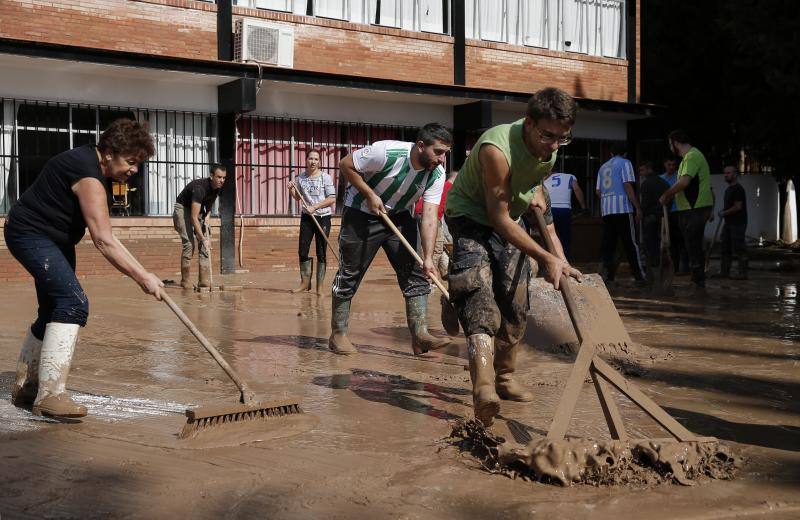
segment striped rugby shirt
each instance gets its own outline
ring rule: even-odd
[[[356,150],[352,154],[354,166],[374,192],[380,197],[389,214],[404,210],[412,210],[417,201],[421,196],[425,202],[439,205],[445,181],[445,171],[440,165],[431,172],[423,170],[414,170],[411,164],[410,153],[414,143],[398,141],[387,140],[375,142],[370,146]],[[368,208],[365,197],[352,185],[347,188],[344,205],[366,213],[373,214]]]
[[[635,178],[631,162],[621,156],[614,156],[600,167],[597,180],[596,189],[600,191],[601,203],[601,215],[633,213],[634,209],[624,188],[624,183],[635,183]]]

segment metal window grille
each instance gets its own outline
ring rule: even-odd
[[[104,129],[117,118],[125,117],[148,122],[156,145],[156,154],[127,182],[125,215],[167,215],[171,213],[175,198],[185,184],[194,179],[208,175],[209,166],[217,158],[216,116],[212,114],[84,104],[0,98],[0,214],[6,214],[16,200],[33,182],[48,159],[57,154],[80,145],[96,143]]]
[[[300,215],[300,205],[288,195],[288,182],[305,169],[305,158],[307,151],[316,150],[320,153],[322,171],[331,175],[337,190],[336,212],[341,213],[346,185],[344,178],[340,178],[338,164],[341,159],[354,150],[379,140],[391,139],[402,140],[413,140],[417,131],[416,127],[295,119],[261,116],[245,116],[238,120],[236,158],[237,213],[243,215]]]

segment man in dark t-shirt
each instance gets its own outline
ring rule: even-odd
[[[745,242],[745,233],[747,226],[747,217],[746,194],[744,189],[738,181],[738,172],[736,167],[730,165],[725,167],[723,171],[725,180],[729,184],[724,194],[724,207],[719,213],[720,218],[724,218],[724,224],[721,237],[721,267],[720,272],[721,276],[736,279],[747,279],[747,254]],[[733,254],[737,255],[739,272],[737,276],[731,276],[730,272]]]
[[[661,196],[671,186],[662,178],[654,173],[652,161],[646,161],[640,165],[639,170],[641,180],[640,197],[640,203],[642,214],[642,232],[647,262],[650,267],[657,267],[660,257],[659,252],[661,245],[661,224],[663,216],[663,210],[658,201]]]
[[[199,245],[199,273],[198,288],[210,287],[210,276],[211,268],[209,256],[210,238],[210,231],[207,221],[213,205],[226,178],[226,168],[219,164],[211,164],[210,177],[193,180],[185,187],[177,197],[173,213],[174,228],[181,238],[182,249],[181,260],[181,287],[186,288],[193,288],[190,281],[191,263],[195,247],[195,240]]]

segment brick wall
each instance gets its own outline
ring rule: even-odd
[[[187,0],[130,1],[125,0],[1,0],[0,5],[0,37],[113,50],[208,60],[214,60],[217,56],[216,29],[216,5],[206,2]]]
[[[234,18],[247,17],[293,25],[295,38],[294,68],[299,70],[406,81],[450,85],[453,79],[453,38],[445,35],[409,31],[393,28],[383,27],[248,8],[234,7]]]
[[[561,52],[478,40],[467,40],[466,53],[466,77],[468,86],[523,92],[532,92],[546,86],[559,87],[578,97],[618,101],[627,101],[627,60],[616,59]]]
[[[0,37],[211,60],[216,58],[216,4],[187,0],[1,0],[0,5]],[[234,18],[245,16],[289,24],[295,27],[294,69],[299,70],[445,85],[451,85],[453,80],[453,39],[448,36],[238,7],[234,7]],[[544,85],[557,85],[576,96],[627,102],[627,61],[565,53],[497,43],[467,40],[467,86],[528,93]]]

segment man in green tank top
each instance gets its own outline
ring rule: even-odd
[[[560,252],[560,257],[552,255],[536,243],[518,221],[532,204],[542,205],[539,187],[554,165],[559,146],[569,144],[576,113],[576,103],[565,91],[547,87],[535,93],[529,101],[525,117],[511,124],[500,125],[487,130],[476,143],[448,195],[446,213],[447,225],[453,237],[454,248],[449,271],[450,295],[467,338],[475,417],[488,426],[499,412],[500,400],[529,401],[534,397],[513,379],[517,347],[524,332],[529,308],[527,291],[531,268],[528,256],[537,261],[545,270],[545,278],[557,288],[561,274],[580,278],[581,274],[570,266]]]

